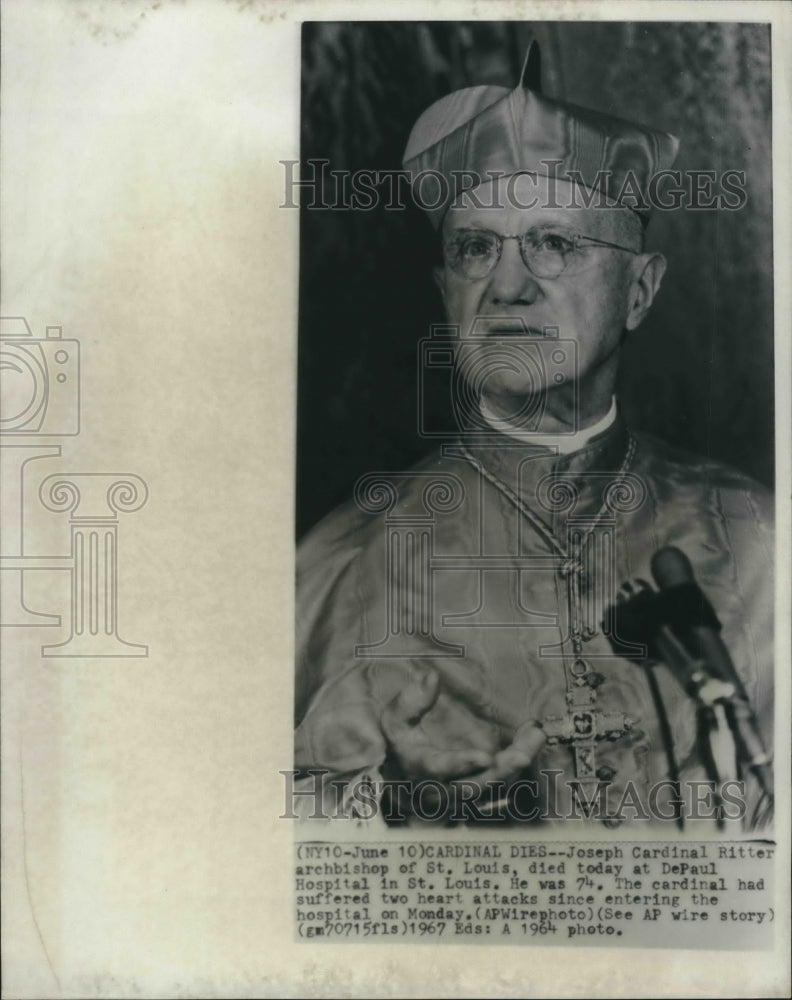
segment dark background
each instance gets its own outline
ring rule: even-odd
[[[709,23],[322,22],[303,25],[302,58],[301,160],[325,158],[333,170],[398,170],[411,125],[431,102],[453,90],[479,84],[516,85],[530,33],[540,40],[545,94],[672,132],[682,141],[676,169],[745,170],[748,201],[741,211],[656,211],[649,229],[649,248],[664,251],[670,269],[649,319],[627,342],[620,377],[620,400],[633,427],[660,435],[672,444],[728,462],[772,486],[774,449],[770,56],[770,30],[766,25]],[[418,210],[307,210],[305,197],[301,211],[298,387],[297,536],[351,494],[354,482],[364,471],[405,469],[434,446],[417,434],[417,343],[444,314],[430,272],[436,257],[436,236]]]

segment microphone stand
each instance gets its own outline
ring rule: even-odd
[[[712,710],[723,714],[734,741],[735,763],[740,777],[750,770],[755,777],[762,795],[757,810],[764,803],[772,810],[773,786],[771,759],[764,747],[757,720],[741,678],[720,635],[720,624],[714,610],[698,584],[691,564],[685,553],[675,546],[667,546],[654,553],[651,562],[652,574],[660,590],[656,599],[660,617],[655,626],[669,626],[697,660],[701,662],[703,677],[722,684],[721,692],[712,700]],[[693,679],[694,694],[699,694],[701,685]],[[758,825],[755,812],[752,825]]]
[[[720,789],[728,774],[736,770],[736,741],[722,738],[731,731],[723,703],[735,695],[734,686],[712,676],[705,661],[693,658],[668,626],[661,626],[653,638],[658,652],[684,690],[696,704],[696,742],[699,756],[708,780],[713,785],[713,793],[716,825],[720,831],[725,827]]]
[[[693,700],[696,710],[696,743],[699,757],[713,791],[716,807],[723,806],[723,797],[719,790],[729,775],[740,776],[747,768],[756,776],[762,795],[751,826],[759,825],[755,817],[763,803],[772,808],[773,790],[770,760],[763,746],[755,716],[744,689],[727,655],[721,649],[711,650],[711,644],[686,628],[672,627],[663,601],[668,597],[668,590],[655,591],[644,580],[639,580],[637,590],[627,583],[617,596],[617,618],[620,639],[642,644],[649,643],[652,658],[665,663],[685,693]],[[716,808],[716,822],[720,830],[724,827],[723,808]],[[650,673],[650,686],[657,700],[659,690]],[[667,747],[669,762],[673,763],[673,749]]]

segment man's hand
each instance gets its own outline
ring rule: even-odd
[[[511,744],[496,753],[474,748],[451,749],[436,745],[421,725],[422,719],[434,705],[440,693],[440,677],[432,666],[424,666],[419,676],[408,684],[384,709],[381,718],[382,728],[401,776],[416,783],[428,779],[443,782],[447,787],[449,804],[452,811],[457,800],[461,798],[471,802],[471,787],[479,789],[474,799],[485,803],[493,782],[509,783],[530,765],[545,741],[544,731],[531,719],[519,726]],[[429,786],[423,800],[427,813],[434,813],[439,794]],[[482,705],[466,699],[465,703],[475,715],[482,717]]]

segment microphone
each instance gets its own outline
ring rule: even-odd
[[[697,584],[690,562],[683,552],[672,545],[657,551],[651,561],[652,574],[668,611],[671,631],[696,660],[702,661],[713,677],[731,687],[735,694],[722,700],[741,763],[754,771],[764,792],[772,796],[772,781],[769,767],[771,759],[764,747],[757,722],[743,683],[719,634],[721,625],[710,603]]]
[[[721,625],[710,603],[697,585],[690,561],[681,550],[672,545],[656,551],[651,561],[651,569],[656,585],[661,592],[673,591],[675,624],[680,632],[680,636],[688,647],[692,647],[707,664],[713,674],[719,679],[733,685],[739,697],[747,701],[747,694],[724,643],[719,636]],[[687,605],[683,610],[678,605],[683,603]]]

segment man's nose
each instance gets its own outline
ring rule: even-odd
[[[493,305],[509,305],[532,304],[539,295],[540,288],[535,277],[529,270],[522,259],[518,240],[505,238],[500,259],[491,274],[488,292],[488,297]]]

